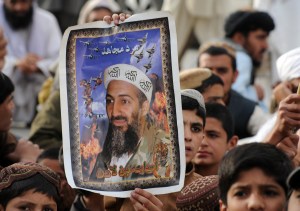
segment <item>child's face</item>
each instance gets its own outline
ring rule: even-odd
[[[226,152],[228,150],[235,146],[235,142],[234,144],[230,140],[227,144],[227,135],[225,130],[223,129],[222,124],[219,120],[216,119],[211,117],[207,117],[206,119],[206,123],[204,131],[205,135],[204,139],[201,143],[197,153],[193,160],[196,165],[211,166],[218,166]]]
[[[27,191],[21,195],[10,200],[6,206],[6,210],[15,211],[23,210],[42,211],[57,211],[57,205],[55,201],[51,198],[46,195],[39,192],[35,192],[34,190],[30,190],[28,191]],[[3,210],[3,207],[0,207],[0,210]]]
[[[184,127],[185,147],[186,163],[192,162],[191,161],[195,155],[204,137],[203,126],[203,119],[200,117],[196,115],[196,110],[191,111],[189,110],[183,110],[183,119]]]
[[[220,205],[222,211],[242,211],[253,210],[276,211],[284,211],[286,203],[286,198],[284,189],[271,177],[266,175],[261,169],[257,168],[252,169],[240,172],[239,177],[236,182],[232,184],[227,194],[227,207],[221,200]]]

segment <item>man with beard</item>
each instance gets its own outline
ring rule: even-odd
[[[225,32],[225,41],[232,45],[236,51],[237,69],[239,72],[237,79],[233,85],[233,89],[240,93],[245,97],[259,103],[266,111],[266,108],[262,101],[264,97],[264,89],[259,85],[254,83],[255,81],[255,68],[259,67],[262,62],[264,53],[268,48],[267,40],[271,31],[274,30],[275,26],[273,19],[268,13],[260,11],[245,11],[241,10],[233,13],[226,20],[224,28]]]
[[[14,121],[19,122],[30,123],[35,113],[36,100],[37,94],[40,89],[43,82],[50,74],[49,69],[53,62],[58,58],[61,38],[61,33],[55,17],[50,13],[39,8],[33,0],[5,0],[0,2],[0,24],[3,28],[4,35],[7,41],[7,53],[3,70],[12,80],[15,85],[15,103],[16,107],[14,113]]]
[[[154,173],[139,173],[135,172],[127,174],[125,169],[133,167],[143,166],[145,161],[147,165],[153,163],[153,152],[154,146],[159,146],[164,138],[166,139],[159,130],[147,126],[147,122],[146,117],[149,110],[152,94],[153,86],[151,81],[146,74],[132,65],[122,64],[116,64],[107,68],[104,73],[104,84],[107,90],[106,97],[106,110],[109,121],[109,126],[106,139],[104,143],[103,150],[98,156],[96,163],[90,177],[90,180],[103,181],[118,181],[136,178],[140,177],[155,176]],[[103,176],[104,172],[108,170],[112,173],[109,177]]]

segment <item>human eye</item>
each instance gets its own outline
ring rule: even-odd
[[[29,206],[25,205],[22,205],[18,207],[18,210],[23,211],[30,211],[31,210]]]
[[[208,138],[215,139],[219,137],[217,133],[213,132],[207,132],[206,135]]]
[[[123,98],[121,102],[124,104],[129,104],[131,101],[129,99],[125,98]]]
[[[244,188],[239,188],[235,190],[234,189],[233,196],[239,198],[245,198],[248,194],[249,192],[250,191]]]
[[[112,104],[114,102],[112,98],[107,97],[106,100],[106,104]]]
[[[222,74],[220,75],[225,74],[228,72],[228,69],[224,67],[220,67],[222,68],[217,68],[217,69],[218,74]]]
[[[200,125],[192,125],[191,127],[191,131],[195,133],[200,133],[202,130],[202,126]]]
[[[274,197],[279,195],[278,191],[271,189],[267,189],[263,191],[263,194],[266,196],[270,197]]]
[[[44,211],[53,211],[55,210],[49,207],[47,207],[42,210]]]
[[[241,190],[237,191],[234,193],[234,196],[241,198],[239,197],[245,197],[246,196],[246,192]]]

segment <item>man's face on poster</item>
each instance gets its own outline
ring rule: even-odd
[[[126,132],[130,124],[138,122],[140,115],[139,94],[139,90],[133,85],[127,82],[119,80],[114,80],[109,83],[107,90],[106,101],[106,108],[107,114],[111,124],[116,127],[120,129],[121,131]]]
[[[112,148],[112,152],[115,156],[119,156],[124,153],[134,149],[137,144],[140,137],[141,125],[142,118],[144,118],[145,112],[144,112],[148,104],[147,105],[148,100],[141,103],[141,93],[138,88],[131,84],[127,82],[119,80],[114,80],[109,83],[107,88],[106,103],[106,107],[107,115],[109,119],[111,132],[108,136],[110,140]]]

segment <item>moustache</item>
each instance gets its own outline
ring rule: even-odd
[[[120,116],[115,116],[117,117],[112,116],[111,121],[118,120],[123,120],[128,121],[126,117]]]

